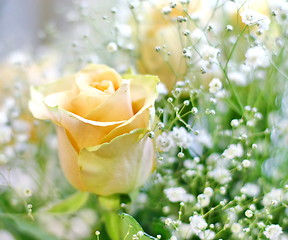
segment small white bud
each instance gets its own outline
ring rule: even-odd
[[[230,124],[231,124],[231,126],[235,128],[239,126],[240,123],[238,119],[233,119]]]
[[[192,114],[197,114],[198,113],[198,109],[195,107],[194,106],[191,110]]]
[[[190,103],[190,101],[188,100],[186,100],[182,103],[186,106],[188,106]]]
[[[106,47],[108,52],[112,53],[117,51],[118,49],[118,47],[116,43],[112,42],[111,42],[109,43],[108,43],[107,47]]]
[[[247,218],[251,218],[253,216],[253,212],[251,210],[247,210],[245,211],[245,215]]]
[[[251,166],[251,162],[248,160],[246,159],[242,161],[242,166],[245,168],[249,168]]]

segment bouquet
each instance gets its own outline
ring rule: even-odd
[[[63,20],[68,28],[64,30],[46,28],[43,42],[36,54],[26,53],[3,59],[0,68],[1,75],[0,154],[0,239],[48,239],[146,240],[153,239],[174,240],[253,239],[288,240],[288,160],[287,81],[288,77],[287,50],[288,2],[284,0],[240,0],[234,1],[210,0],[136,0],[116,2],[104,9],[102,2],[78,1],[69,6]]]

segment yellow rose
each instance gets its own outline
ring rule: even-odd
[[[154,115],[154,102],[157,96],[156,87],[159,79],[153,76],[131,75],[121,76],[112,69],[104,65],[91,64],[73,76],[65,78],[51,84],[32,89],[29,107],[34,116],[39,119],[50,119],[58,126],[57,130],[59,142],[59,150],[60,162],[65,175],[72,185],[78,189],[105,196],[118,193],[129,193],[144,183],[155,166],[155,155],[153,143],[148,135]]]
[[[186,62],[182,54],[183,49],[186,44],[186,39],[183,35],[183,31],[189,26],[185,23],[178,24],[175,20],[178,16],[187,17],[187,13],[192,14],[198,12],[203,11],[201,0],[191,1],[188,6],[187,12],[186,14],[182,4],[178,0],[175,8],[170,8],[171,12],[166,14],[164,14],[162,10],[170,6],[168,0],[162,0],[154,5],[147,8],[145,11],[144,21],[139,24],[139,30],[138,37],[141,43],[139,47],[139,58],[137,64],[139,72],[146,74],[151,74],[159,76],[160,80],[164,83],[168,90],[172,90],[173,87],[178,80],[182,80],[187,70]],[[162,49],[157,53],[154,48],[160,46]],[[168,56],[168,52],[172,53]]]

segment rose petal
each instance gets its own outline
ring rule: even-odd
[[[94,87],[93,87],[95,83],[100,83],[105,80],[113,83],[113,84],[115,91],[119,88],[122,82],[121,76],[115,71],[111,68],[108,67],[104,65],[92,64],[87,65],[83,70],[76,74],[76,83],[79,88],[79,90],[88,93],[95,94],[99,94],[99,92],[104,92]]]
[[[68,137],[69,137],[71,142],[75,143],[74,146],[77,151],[87,147],[94,146],[101,143],[102,139],[113,129],[123,123],[123,121],[115,122],[102,122],[90,121],[83,118],[74,114],[59,108],[50,108],[48,112],[49,114],[49,119],[53,121],[56,124],[66,129]]]
[[[130,90],[130,81],[123,81],[123,82],[119,89],[112,95],[107,98],[105,102],[104,102],[84,117],[86,118],[86,119],[105,122],[107,121],[111,122],[112,121],[117,121],[126,120],[132,117],[133,116],[133,112],[132,108]]]
[[[132,191],[143,184],[155,166],[155,154],[152,140],[147,135],[147,129],[139,129],[128,134],[122,135],[114,139],[109,143],[104,143],[104,144],[82,150],[79,155],[78,162],[81,172],[83,183],[88,191],[104,196],[119,193],[128,193]]]
[[[59,126],[65,128],[74,147],[76,151],[89,146],[93,146],[99,144],[106,135],[114,128],[115,128],[125,121],[111,122],[98,122],[85,119],[79,116],[69,112],[57,107],[51,107],[46,105],[43,101],[43,97],[42,93],[32,88],[31,93],[31,100],[29,104],[30,109],[34,117],[41,119],[49,119]]]
[[[122,134],[127,133],[134,129],[139,128],[149,128],[152,123],[153,119],[150,118],[154,115],[150,113],[150,109],[154,104],[155,100],[157,97],[157,85],[159,81],[158,77],[154,76],[145,75],[126,75],[122,77],[131,80],[131,92],[132,102],[133,108],[135,115],[125,122],[111,131],[101,142],[107,142],[116,137]]]
[[[131,95],[133,107],[134,114],[136,114],[140,111],[150,107],[152,105],[153,105],[158,95],[157,90],[157,86],[159,82],[159,78],[157,76],[143,75],[125,75],[124,74],[123,79],[127,79],[131,80]]]
[[[49,95],[51,94],[60,93],[67,90],[72,90],[73,83],[74,79],[75,78],[70,76],[61,79],[55,82],[47,84],[43,86],[35,87],[31,87],[30,92],[31,96],[31,100],[29,102],[29,106],[30,110],[35,118],[42,119],[49,119],[49,113],[44,103],[44,98]],[[53,99],[49,99],[49,101],[52,107],[53,107],[60,104],[58,104],[54,103],[58,100],[61,102],[64,96],[56,96],[56,98],[54,102]]]
[[[150,113],[149,109],[147,109],[144,111],[139,112],[136,116],[133,116],[132,121],[129,122],[129,124],[125,124],[127,123],[125,122],[117,127],[116,127],[101,140],[101,143],[109,142],[110,141],[116,137],[126,133],[128,133],[135,129],[140,128],[149,128],[149,123]]]
[[[58,127],[57,130],[59,148],[59,152],[60,164],[65,176],[74,187],[80,190],[86,191],[84,190],[86,190],[81,178],[81,172],[77,162],[78,160],[78,153],[74,148],[70,142],[69,138],[67,136],[65,129],[61,127]]]
[[[92,95],[88,94],[84,92],[80,92],[71,102],[71,110],[68,110],[80,116],[84,117],[88,114],[96,107],[100,105],[107,100],[110,96],[106,94],[100,93],[102,94]]]

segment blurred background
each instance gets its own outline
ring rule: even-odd
[[[8,56],[12,52],[21,50],[24,51],[32,52],[38,47],[44,44],[50,44],[65,33],[65,37],[69,37],[73,32],[73,27],[78,22],[79,18],[78,14],[75,10],[75,5],[84,8],[89,5],[89,7],[94,6],[97,12],[105,12],[113,6],[115,0],[103,1],[99,0],[93,1],[89,0],[85,1],[57,0],[0,0],[0,31],[1,35],[0,46],[0,58],[2,59]],[[62,33],[60,36],[55,33]]]

